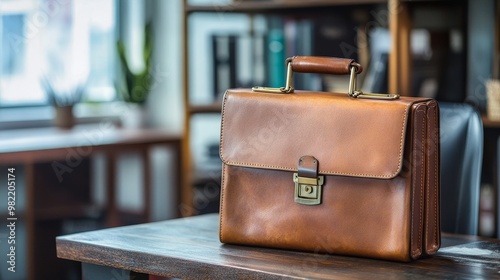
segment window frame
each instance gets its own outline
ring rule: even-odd
[[[53,126],[53,119],[55,115],[53,106],[47,102],[43,103],[28,102],[20,104],[7,104],[0,101],[0,130],[29,128],[38,127],[46,127]],[[120,100],[119,93],[115,91],[114,99],[107,101],[87,101],[83,100],[74,106],[75,120],[77,124],[96,123],[106,120],[116,124],[120,122],[120,117],[123,113],[123,109],[115,109],[123,105]],[[115,20],[114,36],[115,40],[121,37],[123,33],[122,20],[122,3],[118,0],[114,0],[114,14]],[[113,68],[113,75],[117,75],[117,67],[115,62]],[[36,3],[37,0],[22,0],[26,3]],[[0,3],[0,10],[2,10],[2,3]],[[85,97],[88,92],[84,92]],[[10,0],[13,2],[19,0]]]
[[[5,0],[8,2],[0,2],[0,11],[4,12],[6,11],[12,14],[18,13],[24,11],[36,9],[39,0]],[[32,108],[36,108],[35,111],[43,107],[52,107],[48,100],[42,102],[29,101],[11,104],[0,101],[0,110],[11,109]],[[118,0],[113,0],[114,26],[113,36],[115,41],[122,36],[121,18],[122,18],[120,6],[123,4]],[[113,88],[114,92],[114,96],[112,99],[103,101],[95,100],[82,100],[77,104],[82,104],[89,103],[93,104],[112,103],[120,100],[119,93]],[[113,67],[113,84],[116,79],[116,75],[118,74],[116,65],[118,61],[115,57],[112,69]],[[89,95],[89,92],[96,91],[97,88],[90,88],[82,94],[84,98]],[[2,29],[1,18],[0,21],[0,34],[1,36]],[[0,69],[0,82],[2,79],[2,74]],[[55,0],[58,1],[69,1],[67,0]],[[28,16],[33,13],[27,13]],[[2,118],[0,118],[0,122],[2,122]],[[38,118],[34,118],[35,121]]]

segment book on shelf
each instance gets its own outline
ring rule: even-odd
[[[362,34],[366,37],[362,40],[368,40],[369,36],[360,33],[360,23],[347,15],[340,14],[335,17],[322,16],[318,18],[285,16],[265,16],[265,28],[250,28],[245,32],[212,33],[212,58],[213,100],[219,100],[228,88],[248,88],[254,86],[283,87],[286,80],[286,58],[292,56],[320,56],[343,57],[357,59],[361,57],[367,59],[366,51],[358,54],[357,42]],[[341,84],[336,81],[330,82],[333,78],[318,74],[310,73],[294,73],[294,89],[323,90],[330,88],[330,84]],[[387,68],[387,62],[381,62],[382,75],[386,75],[383,68]],[[386,56],[380,55],[378,59],[382,61],[386,60]],[[384,85],[378,84],[374,85],[383,89]],[[362,81],[363,76],[359,76]]]
[[[329,17],[321,17],[314,20],[314,30],[313,39],[314,43],[313,54],[319,56],[325,56],[347,58],[358,60],[357,44],[356,40],[358,23],[348,14],[336,14],[335,16]]]
[[[471,102],[477,106],[481,112],[485,112],[487,99],[485,85],[485,81],[491,78],[494,64],[495,28],[499,28],[495,24],[495,5],[498,5],[498,1],[489,0],[491,1],[481,1],[481,4],[468,5],[467,13],[468,27],[466,40],[467,64],[466,71],[467,101]]]
[[[309,56],[313,55],[313,50],[315,42],[313,37],[314,31],[314,21],[307,19],[296,19],[290,18],[285,20],[284,31],[285,29],[286,53],[286,57],[297,56]],[[298,89],[317,90],[321,90],[321,75],[309,73],[296,73],[294,76],[294,88]]]
[[[265,39],[263,35],[255,34],[246,33],[242,34],[212,34],[212,46],[213,53],[212,57],[213,77],[213,96],[215,100],[219,100],[227,89],[232,88],[248,88],[257,85],[264,85],[266,77],[265,44]]]
[[[226,89],[236,87],[236,43],[237,35],[223,34],[217,34],[212,36],[213,60],[213,70],[212,72],[214,76],[213,81],[214,88],[213,91],[216,99],[224,93]]]
[[[239,35],[248,32],[251,25],[250,16],[242,14],[230,13],[219,14],[217,13],[192,13],[187,18],[187,25],[188,29],[187,36],[188,45],[186,50],[188,61],[188,77],[189,84],[188,89],[189,105],[202,106],[210,105],[219,101],[214,98],[215,93],[214,76],[214,67],[213,62],[214,58],[213,41],[212,35]]]
[[[252,76],[253,80],[251,86],[265,85],[266,81],[266,50],[265,43],[266,37],[262,34],[258,35],[254,35],[252,42],[252,52],[253,56],[251,60],[252,68]]]
[[[388,93],[388,61],[390,45],[390,34],[388,29],[380,27],[370,30],[369,37],[371,38],[369,52],[369,57],[370,61],[365,68],[365,75],[362,87],[363,92],[378,93]]]
[[[221,34],[212,34],[213,56],[212,60],[213,66],[213,96],[216,100],[221,98],[226,89],[231,88],[259,86],[278,87],[284,86],[286,78],[286,68],[285,61],[287,57],[299,55],[309,56],[314,54],[314,31],[315,25],[313,20],[305,19],[297,20],[289,18],[270,19],[272,28],[265,34],[261,33]],[[321,90],[321,76],[317,74],[305,73],[297,73],[294,77],[294,87],[300,89]]]
[[[438,30],[416,29],[412,31],[412,55],[413,59],[412,64],[412,95],[424,97],[434,98],[439,101],[454,102],[463,102],[466,97],[466,87],[465,83],[466,79],[465,55],[462,35],[456,30]]]
[[[280,87],[284,86],[285,76],[286,76],[284,64],[286,58],[285,47],[285,39],[283,30],[277,29],[272,29],[267,35],[266,41],[267,65],[266,69],[268,72],[267,76],[268,76],[267,86],[272,87]]]

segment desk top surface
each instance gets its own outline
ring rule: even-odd
[[[180,136],[155,129],[128,129],[118,128],[109,123],[103,123],[92,125],[80,125],[68,130],[64,130],[53,127],[12,130],[0,130],[0,153],[53,149],[73,147],[107,145],[113,145],[155,142],[180,139]]]
[[[378,260],[272,249],[221,244],[218,239],[218,214],[211,214],[200,216],[89,232],[57,237],[57,253],[60,258],[118,268],[154,275],[187,279],[227,279],[232,278],[269,279],[280,279],[284,278],[299,279],[307,278],[316,279],[359,278],[365,279],[382,278],[428,279],[433,278],[482,278],[487,279],[500,278],[500,240],[475,237],[445,234],[442,240],[443,245],[436,256],[408,263],[400,263]]]
[[[104,123],[89,125],[80,125],[68,130],[63,130],[53,127],[12,130],[0,130],[0,163],[11,163],[20,162],[28,160],[40,160],[64,157],[68,154],[67,149],[81,149],[84,154],[86,150],[82,147],[92,147],[93,151],[112,148],[121,149],[128,146],[146,145],[163,143],[180,142],[182,136],[156,129],[126,129],[114,127],[111,123]]]

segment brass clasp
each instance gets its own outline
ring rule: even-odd
[[[293,180],[295,184],[295,202],[306,205],[316,205],[321,204],[322,186],[324,182],[324,176],[319,176],[315,178],[302,177],[298,176],[298,173],[293,173]]]

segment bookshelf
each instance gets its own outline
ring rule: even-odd
[[[288,16],[300,18],[314,17],[316,15],[328,16],[333,10],[342,9],[358,8],[367,10],[373,10],[377,6],[389,7],[388,0],[326,0],[298,1],[293,0],[285,1],[281,0],[257,1],[235,1],[227,4],[211,3],[203,5],[190,5],[187,0],[184,0],[183,31],[184,34],[183,41],[185,52],[183,58],[184,70],[184,97],[185,109],[183,149],[183,168],[185,176],[183,190],[181,196],[182,201],[181,212],[183,216],[187,216],[197,214],[197,210],[193,201],[197,195],[195,194],[193,189],[199,180],[204,177],[213,179],[215,172],[212,166],[205,174],[203,170],[193,168],[196,155],[193,151],[193,132],[192,134],[193,125],[192,120],[201,116],[220,114],[221,108],[221,102],[217,100],[200,104],[192,102],[192,80],[190,67],[198,67],[190,64],[195,58],[191,57],[189,50],[193,43],[190,40],[190,18],[194,17],[198,14],[218,14],[222,16],[234,14],[243,14],[248,15],[253,19],[254,15],[275,16]],[[349,30],[350,34],[354,36],[356,32]],[[395,72],[398,76],[401,70]],[[399,5],[400,1],[393,2]],[[211,88],[206,88],[207,91],[211,91]],[[408,52],[400,52],[403,55]]]
[[[483,115],[482,114],[482,118],[483,126],[486,128],[500,128],[500,120],[492,120],[487,117],[489,116]]]
[[[191,98],[193,81],[190,77],[191,63],[196,58],[190,57],[189,52],[192,43],[189,39],[189,30],[190,18],[200,14],[217,14],[221,16],[237,14],[249,15],[252,19],[256,16],[260,15],[272,17],[293,17],[301,19],[309,17],[327,17],[339,10],[359,9],[368,11],[370,16],[367,22],[366,26],[384,16],[386,20],[383,27],[388,29],[391,38],[390,49],[387,65],[387,91],[407,96],[414,96],[419,94],[414,87],[414,76],[419,74],[419,65],[415,65],[415,58],[412,52],[412,32],[417,28],[429,28],[433,40],[436,36],[435,31],[447,32],[455,28],[461,33],[460,42],[463,46],[463,52],[458,61],[461,66],[458,71],[462,78],[457,82],[458,86],[463,88],[461,92],[452,97],[453,101],[463,102],[468,98],[466,89],[468,65],[467,56],[470,51],[468,34],[470,24],[467,12],[474,1],[447,1],[443,0],[429,1],[387,0],[313,0],[309,1],[283,0],[228,1],[228,5],[219,3],[200,5],[190,5],[187,0],[184,0],[183,30],[184,34],[183,40],[185,52],[183,57],[184,67],[184,99],[186,110],[184,129],[185,133],[183,151],[185,177],[182,196],[183,204],[192,206],[193,196],[193,177],[200,178],[199,170],[194,171],[192,167],[193,160],[196,156],[190,147],[192,142],[191,136],[192,125],[191,121],[194,116],[220,114],[221,104],[218,100],[204,104],[193,104]],[[500,29],[495,29],[495,47],[494,59],[497,63],[492,71],[497,79],[500,66],[500,46],[498,35]],[[438,11],[446,15],[446,18],[432,17],[435,21],[422,24],[422,11]],[[483,117],[484,127],[495,128],[500,127],[497,122],[491,122]],[[499,22],[500,7],[496,0],[496,22]],[[194,215],[196,211],[185,211],[185,215]],[[381,14],[373,16],[373,11],[381,10]],[[348,30],[352,36],[356,36],[354,30]],[[441,26],[432,26],[436,20]]]
[[[350,5],[382,4],[387,3],[387,0],[321,0],[299,1],[298,0],[292,1],[282,1],[270,0],[268,1],[234,1],[234,3],[223,5],[214,4],[212,5],[192,5],[186,4],[186,9],[184,10],[188,13],[197,12],[224,12],[247,13],[278,13],[302,9],[329,8],[333,6]]]

